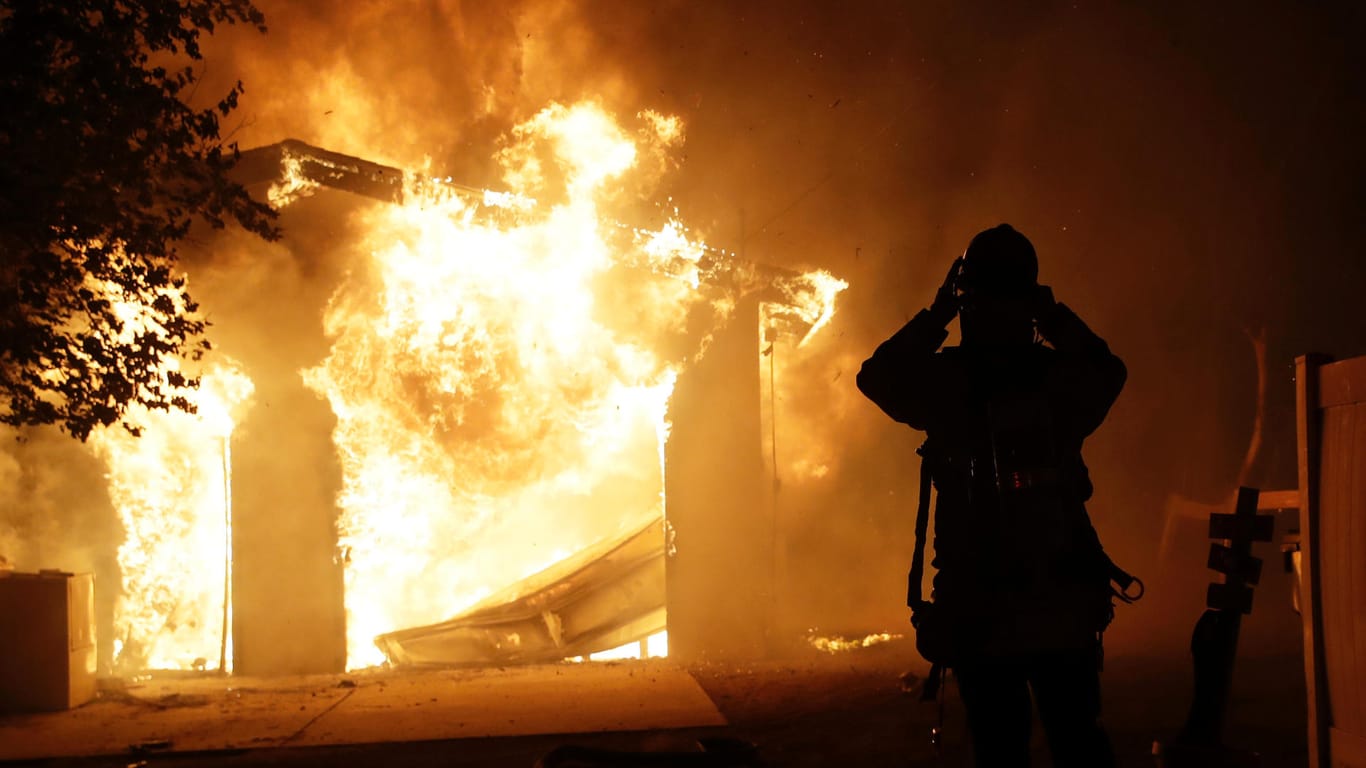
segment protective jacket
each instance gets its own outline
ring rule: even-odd
[[[927,309],[918,314],[865,361],[856,381],[860,390],[892,418],[927,433],[926,459],[937,493],[934,517],[933,599],[937,610],[953,616],[962,656],[1004,656],[1041,650],[1080,647],[1093,643],[1110,616],[1109,565],[1085,509],[1093,490],[1081,452],[1083,440],[1099,426],[1124,385],[1126,370],[1119,358],[1066,306],[1056,303],[1035,320],[1044,342],[982,348],[969,346],[940,348],[947,337],[946,322]]]

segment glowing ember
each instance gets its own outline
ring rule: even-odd
[[[832,654],[866,648],[896,640],[901,639],[902,635],[886,633],[877,633],[868,635],[862,638],[846,638],[838,636],[826,637],[811,635],[806,639],[817,650]]]
[[[93,433],[90,443],[107,468],[109,497],[127,533],[118,551],[122,591],[115,608],[115,663],[122,670],[217,668],[225,618],[225,568],[229,552],[228,503],[228,442],[233,426],[253,390],[252,382],[233,364],[225,362],[212,367],[202,376],[199,390],[184,393],[198,407],[198,413],[138,410],[129,417],[144,428],[139,438],[116,426]]]

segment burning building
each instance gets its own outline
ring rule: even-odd
[[[495,663],[554,660],[614,650],[686,656],[756,656],[772,641],[776,536],[772,498],[775,371],[829,320],[843,282],[824,272],[800,273],[760,266],[703,242],[669,209],[642,227],[637,203],[683,138],[679,120],[644,111],[627,130],[596,103],[550,106],[514,129],[498,153],[504,191],[464,186],[431,170],[414,173],[290,141],[246,152],[237,171],[243,183],[284,211],[285,243],[262,244],[231,233],[188,243],[190,276],[219,341],[195,397],[198,413],[136,414],[147,426],[141,438],[111,429],[91,439],[124,539],[117,549],[117,598],[105,622],[112,635],[104,660],[117,669],[226,667],[249,673],[330,671],[386,663]]]

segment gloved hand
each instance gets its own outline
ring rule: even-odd
[[[936,293],[935,299],[928,310],[940,325],[946,326],[959,312],[959,301],[956,284],[962,268],[963,257],[959,256],[953,263],[943,283]]]
[[[1053,320],[1057,312],[1058,304],[1050,287],[1046,285],[1038,285],[1033,290],[1031,313],[1037,330],[1044,338],[1048,338],[1053,325]]]

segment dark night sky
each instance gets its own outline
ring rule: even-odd
[[[911,489],[913,436],[856,396],[852,375],[862,357],[930,299],[948,264],[977,230],[1007,220],[1034,239],[1042,276],[1130,365],[1130,385],[1086,452],[1099,488],[1092,512],[1109,549],[1140,572],[1203,579],[1199,523],[1179,529],[1194,547],[1156,561],[1165,501],[1174,492],[1211,503],[1232,490],[1256,411],[1254,361],[1247,334],[1265,327],[1271,372],[1266,442],[1249,481],[1270,488],[1294,483],[1291,361],[1307,351],[1366,354],[1363,189],[1366,167],[1366,68],[1355,40],[1366,18],[1360,5],[1317,3],[672,2],[370,3],[260,2],[271,30],[264,38],[238,31],[221,38],[209,55],[209,79],[244,79],[243,125],[234,137],[248,147],[290,136],[377,160],[412,165],[426,157],[475,184],[495,183],[489,158],[502,131],[554,100],[598,99],[626,120],[643,107],[680,115],[688,126],[686,157],[667,189],[687,221],[712,242],[778,265],[827,268],[851,282],[833,325],[784,404],[797,423],[826,425],[803,438],[827,443],[836,471],[791,502],[811,538],[828,544],[810,555],[818,573],[834,572],[859,559],[869,531],[910,515],[897,492]],[[894,580],[871,599],[893,602],[900,588]],[[877,579],[902,569],[897,552]],[[1294,636],[1270,630],[1274,647]]]

